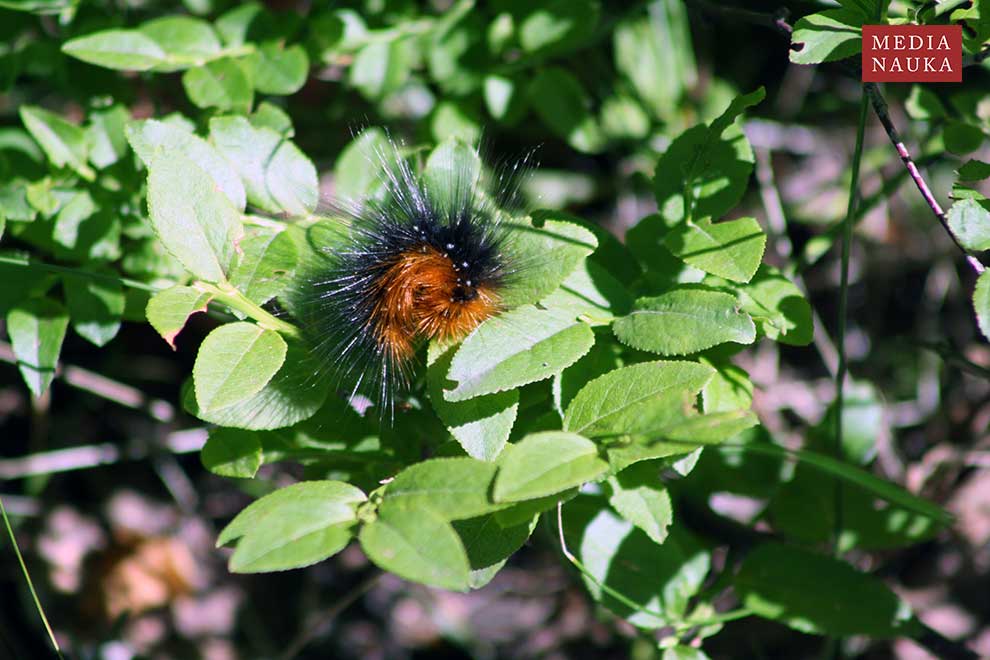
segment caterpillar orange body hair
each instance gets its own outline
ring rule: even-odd
[[[425,181],[397,154],[376,154],[383,171],[383,193],[370,199],[335,204],[335,214],[347,222],[341,241],[320,250],[320,258],[292,294],[292,305],[323,374],[350,395],[364,392],[379,406],[382,418],[391,417],[394,394],[408,384],[418,348],[429,340],[457,341],[501,310],[500,295],[513,271],[507,231],[499,222],[497,209],[489,197],[479,194],[477,178],[450,165],[441,181]]]

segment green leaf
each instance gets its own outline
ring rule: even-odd
[[[376,565],[399,576],[412,581],[451,590],[463,591],[469,589],[470,567],[464,547],[450,523],[430,509],[411,510],[399,505],[384,502],[380,509],[376,520],[362,527],[359,537],[363,550]]]
[[[537,0],[527,7],[527,14],[519,24],[518,33],[519,42],[526,53],[543,55],[560,53],[575,49],[585,43],[591,38],[598,23],[601,7],[600,3],[595,0]]]
[[[556,215],[550,211],[534,212],[532,220],[520,218],[506,221],[504,225],[510,233],[508,250],[514,263],[525,273],[525,277],[516,278],[502,296],[502,303],[507,309],[539,301],[555,290],[598,245],[597,240],[592,232],[574,223],[553,219]]]
[[[383,130],[374,126],[364,130],[341,151],[333,169],[337,197],[344,200],[359,200],[369,197],[373,197],[384,188],[383,159],[392,155],[394,148]]]
[[[564,430],[590,437],[625,434],[661,427],[671,421],[683,418],[685,407],[690,407],[700,391],[716,372],[711,367],[694,362],[681,361],[671,362],[658,361],[641,363],[616,369],[589,382],[578,392],[566,410],[563,422]]]
[[[32,267],[22,265],[30,262],[27,253],[6,249],[1,249],[0,254],[5,258],[18,260],[19,264],[0,263],[0,281],[4,282],[6,286],[0,286],[0,314],[5,315],[12,307],[21,302],[32,298],[44,296],[57,282],[57,277]]]
[[[873,494],[861,488],[843,488],[841,495],[841,511],[836,515],[836,484],[841,483],[832,476],[816,470],[809,465],[799,464],[788,481],[776,490],[761,517],[771,523],[775,531],[789,538],[808,544],[827,543],[838,530],[838,550],[843,553],[854,549],[869,550],[881,550],[914,545],[932,537],[943,527],[930,518],[886,502],[879,502]]]
[[[113,29],[96,32],[69,40],[62,45],[62,51],[71,56],[91,64],[111,69],[141,71],[152,69],[165,63],[167,59],[166,51],[155,40],[136,30]]]
[[[146,167],[150,167],[161,152],[179,152],[205,171],[210,181],[229,199],[236,209],[243,210],[246,204],[246,197],[244,187],[238,174],[216,149],[204,140],[188,131],[173,124],[155,120],[144,120],[129,124],[125,132],[129,142]]]
[[[212,26],[204,20],[186,16],[166,16],[143,23],[138,29],[144,35],[158,43],[167,53],[167,62],[155,66],[158,71],[173,71],[185,69],[189,66],[202,64],[217,56],[221,49],[221,44]]]
[[[980,202],[974,199],[963,199],[954,203],[948,212],[947,217],[950,230],[960,243],[967,249],[975,251],[981,251],[990,249],[990,211]]]
[[[7,330],[20,373],[33,395],[37,397],[44,393],[53,380],[62,344],[70,318],[61,305],[47,298],[34,298],[20,303],[8,311],[6,316]]]
[[[410,72],[410,47],[404,39],[372,41],[360,49],[356,55],[350,69],[350,84],[369,100],[377,100],[397,90],[408,80]]]
[[[722,443],[759,422],[751,410],[735,410],[700,415],[687,415],[683,419],[676,421],[657,431],[666,441],[674,441],[691,443],[690,452],[702,445]]]
[[[24,199],[34,211],[46,217],[53,215],[66,204],[65,198],[72,195],[71,191],[67,193],[53,189],[55,184],[51,177],[46,177],[37,181],[25,184],[20,182],[21,189],[24,193]]]
[[[639,463],[624,470],[608,481],[612,492],[608,502],[623,518],[643,531],[657,544],[661,544],[665,541],[673,516],[671,499],[660,478],[660,470],[657,465],[650,463]]]
[[[775,543],[769,543],[758,547],[746,557],[735,580],[735,586],[746,607],[759,615],[782,623],[802,632],[843,636],[861,634],[882,638],[906,635],[910,613],[906,605],[877,578],[860,572],[844,562],[815,553]]]
[[[884,420],[884,405],[875,387],[867,381],[854,381],[846,385],[843,399],[842,416],[844,431],[842,435],[842,453],[846,461],[865,466],[876,457],[878,439],[891,433]],[[821,423],[813,429],[811,435],[816,443],[808,447],[827,451],[832,451],[832,442],[836,435],[835,428],[836,414],[835,401],[829,406]]]
[[[701,393],[703,406],[703,410],[707,413],[720,412],[729,412],[747,409],[751,406],[753,397],[753,384],[744,370],[733,364],[726,358],[719,359],[713,356],[709,358],[700,358],[701,362],[716,369],[712,379],[706,384]]]
[[[676,138],[657,162],[654,189],[660,214],[648,216],[641,222],[656,223],[672,227],[689,217],[696,219],[708,218],[720,219],[740,201],[748,185],[754,162],[752,149],[745,135],[735,120],[747,108],[759,103],[766,95],[762,87],[753,92],[735,98],[726,110],[708,126],[694,126]]]
[[[495,512],[493,515],[497,523],[504,528],[509,528],[519,525],[531,523],[539,514],[556,507],[559,503],[566,502],[574,498],[580,490],[576,487],[571,489],[545,497],[522,501]]]
[[[325,62],[330,63],[337,63],[341,57],[345,57],[351,53],[369,40],[368,30],[364,19],[359,12],[352,9],[332,9],[317,14],[310,25],[310,41]]]
[[[483,93],[487,110],[494,119],[502,124],[509,126],[515,125],[523,116],[528,108],[528,101],[523,84],[517,79],[493,74],[486,76],[484,80]]]
[[[251,533],[265,523],[266,519],[272,516],[278,517],[279,512],[292,503],[307,500],[329,502],[354,508],[368,499],[361,490],[347,483],[336,481],[306,481],[281,488],[255,501],[244,509],[221,531],[216,542],[218,548],[228,544]]]
[[[262,444],[257,432],[217,427],[210,430],[207,441],[201,451],[201,460],[204,467],[213,473],[221,476],[235,478],[253,478],[262,464]]]
[[[296,484],[276,491],[258,500],[242,511],[219,536],[218,546],[239,538],[237,547],[230,560],[230,571],[240,573],[267,572],[307,566],[327,558],[344,548],[352,536],[353,529],[357,522],[356,507],[367,499],[360,490],[346,483],[331,481],[310,481]]]
[[[606,333],[601,332],[598,337],[592,349],[575,363],[554,376],[552,384],[552,393],[555,409],[562,420],[565,415],[565,411],[579,391],[595,378],[611,371],[620,366],[622,362],[619,354],[622,347],[615,342],[606,339]]]
[[[20,117],[25,126],[44,151],[50,162],[57,167],[69,167],[85,179],[92,180],[95,175],[87,163],[89,146],[84,129],[69,122],[55,114],[35,106],[24,105],[19,108]]]
[[[107,280],[82,276],[62,275],[66,303],[71,319],[73,329],[82,337],[98,347],[106,344],[116,335],[120,328],[125,301],[123,290],[119,283]]]
[[[330,389],[320,382],[319,373],[314,373],[314,361],[307,349],[295,342],[289,342],[285,360],[280,369],[262,389],[249,398],[220,409],[200,410],[196,399],[194,386],[187,386],[183,391],[183,405],[187,411],[204,421],[223,426],[256,430],[270,430],[290,426],[313,416],[326,400]]]
[[[844,59],[855,55],[861,51],[861,27],[864,21],[863,15],[846,9],[836,9],[813,14],[802,18],[795,24],[792,36],[791,62],[799,64],[813,64]]]
[[[29,12],[41,15],[58,14],[73,9],[74,3],[70,0],[1,0],[0,7],[16,11]]]
[[[495,482],[493,497],[497,502],[508,502],[535,499],[563,491],[600,477],[608,470],[608,463],[599,457],[597,447],[592,441],[575,434],[556,431],[549,431],[529,435],[507,452],[501,463]]]
[[[93,164],[100,168],[104,168],[117,162],[127,154],[128,146],[124,131],[128,121],[130,121],[130,114],[123,105],[115,105],[106,110],[91,112],[89,125],[86,130],[88,142],[91,146],[90,159]]]
[[[857,486],[887,501],[946,525],[951,524],[953,520],[951,515],[933,503],[912,494],[897,485],[873,475],[853,465],[816,452],[805,450],[789,450],[771,443],[748,443],[743,445],[729,444],[723,446],[725,450],[731,449],[762,454],[782,458],[795,458],[799,461],[827,474]]]
[[[714,223],[707,217],[696,222],[689,221],[672,228],[664,240],[665,246],[675,255],[690,265],[706,272],[738,282],[748,282],[756,272],[760,264],[766,244],[766,237],[755,218],[744,218]]]
[[[217,108],[222,111],[249,112],[253,102],[253,88],[252,83],[240,61],[228,58],[223,58],[209,62],[205,65],[188,69],[182,76],[182,82],[187,95],[194,105],[201,108]]]
[[[617,317],[628,313],[632,306],[632,297],[623,285],[614,278],[607,270],[588,258],[581,261],[556,290],[540,302],[543,307],[564,312],[575,318],[583,320],[593,325],[597,324],[602,325],[610,323]]]
[[[429,46],[428,61],[430,76],[439,84],[442,91],[452,95],[464,95],[473,92],[479,85],[482,73],[487,64],[487,53],[484,47],[484,36],[486,22],[470,3],[459,3],[451,8],[437,23],[433,30]]]
[[[949,119],[943,130],[943,137],[946,149],[954,154],[964,154],[972,152],[980,148],[986,137],[981,129],[968,123]]]
[[[710,657],[704,653],[701,649],[690,646],[679,644],[676,646],[664,649],[660,660],[710,660]]]
[[[755,324],[748,315],[739,311],[735,298],[728,294],[700,289],[684,289],[670,291],[658,297],[638,299],[630,314],[615,321],[612,327],[617,338],[625,344],[635,348],[665,355],[684,355],[701,351],[726,342],[749,344],[756,340]]]
[[[277,132],[287,138],[291,138],[295,133],[291,117],[281,108],[267,101],[263,101],[258,106],[254,113],[248,117],[249,121],[257,128],[269,128]]]
[[[466,457],[431,459],[417,463],[403,470],[387,485],[385,493],[386,501],[398,503],[410,511],[429,509],[448,520],[460,520],[487,514],[502,507],[489,500],[489,494],[497,469],[496,464]]]
[[[467,454],[479,460],[491,461],[496,459],[507,442],[517,415],[519,400],[518,390],[480,396],[459,402],[448,402],[443,395],[443,388],[446,383],[446,376],[457,347],[452,347],[443,351],[434,343],[430,343],[427,378],[430,401],[438,416]]]
[[[290,281],[299,260],[298,248],[290,233],[286,231],[275,233],[254,233],[249,235],[239,243],[241,253],[230,275],[230,282],[252,301],[260,305],[264,304],[280,293]]]
[[[623,20],[613,32],[613,46],[616,69],[628,79],[639,97],[657,118],[666,119],[674,115],[685,89],[693,88],[697,81],[697,73],[687,14],[683,3],[676,0],[663,0],[651,3],[647,14]]]
[[[448,138],[436,147],[430,154],[426,162],[422,175],[427,190],[435,204],[447,214],[457,213],[473,201],[469,196],[474,194],[481,175],[481,161],[476,149],[458,138]]]
[[[723,445],[704,450],[697,465],[686,480],[678,483],[693,496],[697,493],[704,493],[702,497],[708,497],[710,493],[721,491],[761,499],[769,499],[778,491],[783,481],[791,475],[793,468],[789,461],[781,457],[772,457],[752,452],[748,453],[738,450],[739,445],[750,443],[771,444],[770,435],[762,426],[744,432],[734,439],[732,445]]]
[[[601,225],[570,214],[555,210],[556,211],[535,211],[532,215],[537,222],[542,222],[544,218],[551,218],[580,225],[594,234],[597,240],[597,247],[593,254],[589,256],[588,260],[597,263],[611,276],[627,287],[632,286],[642,274],[642,269],[637,262],[632,251],[609,230]]]
[[[168,344],[175,351],[175,338],[184,327],[189,317],[194,313],[206,311],[211,295],[191,287],[177,285],[167,289],[157,292],[149,299],[146,310],[146,316],[149,322]]]
[[[0,184],[0,213],[4,218],[13,222],[32,222],[36,217],[38,212],[29,199],[30,184],[26,185],[22,180]]]
[[[294,94],[305,84],[309,71],[309,60],[305,50],[298,44],[287,47],[277,43],[265,43],[248,59],[253,71],[253,79],[255,87],[260,93],[276,95],[287,95]]]
[[[653,123],[640,104],[633,97],[623,94],[615,94],[605,99],[602,103],[600,111],[600,122],[605,135],[615,140],[641,140],[647,137]]]
[[[975,287],[972,300],[977,319],[978,325],[985,338],[990,339],[990,276],[986,271],[978,277]]]
[[[890,5],[890,0],[837,0],[839,5],[861,17],[864,21],[875,20],[883,21],[886,17],[887,5]]]
[[[477,589],[487,583],[504,564],[507,559],[523,545],[530,536],[538,519],[533,515],[529,521],[517,525],[505,527],[499,524],[494,515],[486,515],[479,517],[454,522],[453,526],[464,546],[471,569],[471,589]]]
[[[958,169],[959,181],[980,181],[990,177],[990,164],[979,160],[971,159]]]
[[[177,151],[161,152],[149,166],[148,187],[148,207],[152,226],[165,248],[195,276],[208,282],[222,282],[234,256],[237,243],[243,235],[240,214],[214,185],[206,171]]]
[[[76,259],[117,259],[120,255],[120,227],[119,220],[109,212],[101,212],[89,191],[83,190],[68,195],[55,217],[52,238],[58,246],[65,248],[65,257]]]
[[[946,109],[935,93],[929,88],[919,84],[914,84],[908,98],[905,102],[905,109],[910,117],[917,120],[926,120],[939,119],[946,116]]]
[[[244,2],[238,3],[223,13],[215,20],[214,25],[223,42],[229,46],[241,46],[252,40],[257,41],[263,36],[268,36],[265,29],[269,27],[268,21],[272,17],[263,5],[255,0]]]
[[[470,144],[476,144],[481,141],[482,134],[481,119],[474,105],[466,101],[457,101],[443,100],[436,105],[430,119],[430,129],[435,142],[441,142],[452,137],[460,139]]]
[[[586,325],[528,305],[488,319],[467,337],[455,354],[447,378],[458,383],[453,390],[445,390],[444,395],[448,401],[463,401],[474,397],[508,390],[547,378],[573,363],[589,350],[594,342],[594,332]]]
[[[687,455],[705,446],[722,443],[758,423],[755,415],[747,409],[698,415],[687,412],[679,419],[675,419],[662,426],[652,429],[644,429],[642,435],[626,437],[608,448],[607,453],[613,472],[618,472],[633,464],[648,460]]]
[[[684,532],[674,527],[662,545],[657,545],[645,532],[615,514],[600,496],[579,496],[563,508],[564,536],[569,549],[575,553],[588,573],[584,575],[585,585],[594,599],[635,626],[650,630],[684,620],[690,600],[701,587],[710,565],[709,555]],[[623,600],[616,598],[615,593],[622,594]]]
[[[545,125],[556,135],[565,140],[576,150],[587,153],[597,153],[605,147],[605,138],[590,108],[590,100],[580,82],[569,72],[560,68],[546,68],[539,72],[531,82],[528,93],[530,104]]]
[[[290,141],[272,129],[253,127],[246,117],[232,116],[215,118],[210,121],[210,135],[217,148],[240,175],[245,185],[248,201],[264,210],[274,213],[287,213],[291,215],[308,215],[315,207],[319,197],[317,172],[311,161]]]
[[[262,390],[284,363],[288,346],[279,334],[250,323],[237,322],[223,325],[211,332],[200,346],[193,369],[193,379],[198,407],[201,412],[211,412],[249,399]]]
[[[814,327],[811,307],[798,287],[777,269],[767,264],[761,264],[755,276],[746,284],[734,284],[709,278],[706,282],[732,291],[737,295],[741,310],[752,317],[760,333],[781,343],[802,346],[812,343]]]

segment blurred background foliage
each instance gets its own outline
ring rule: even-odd
[[[770,236],[766,259],[797,281],[817,311],[815,347],[793,348],[764,340],[737,357],[754,383],[754,406],[763,425],[750,441],[821,448],[830,432],[838,260],[831,249],[845,213],[860,82],[840,65],[797,65],[775,21],[835,9],[830,2],[760,2],[554,0],[302,2],[85,2],[0,0],[0,236],[0,312],[60,284],[62,306],[38,302],[25,319],[56,350],[36,356],[48,369],[20,375],[9,344],[0,349],[0,487],[50,616],[78,657],[596,657],[657,657],[656,640],[594,604],[562,562],[551,533],[537,534],[486,590],[454,595],[387,577],[370,583],[371,569],[356,547],[309,570],[274,575],[230,576],[212,547],[218,528],[262,490],[255,482],[237,485],[204,472],[195,455],[204,434],[178,409],[179,387],[212,320],[198,314],[172,351],[143,320],[149,288],[185,277],[183,268],[161,248],[146,222],[143,173],[124,133],[129,121],[153,117],[180,131],[212,129],[211,118],[237,113],[245,139],[273,133],[293,141],[314,163],[322,195],[361,194],[370,188],[352,139],[367,125],[386,125],[415,149],[454,136],[481,142],[490,162],[510,162],[536,148],[538,165],[522,184],[529,207],[568,209],[620,235],[655,208],[652,182],[658,157],[682,131],[718,116],[737,94],[765,85],[768,99],[750,111],[743,128],[755,152],[755,175],[737,213],[756,217]],[[944,505],[958,516],[954,529],[938,532],[856,493],[844,502],[841,543],[859,568],[882,575],[930,627],[990,656],[990,385],[990,352],[978,332],[970,302],[975,278],[908,178],[882,129],[871,120],[866,138],[846,346],[857,383],[845,407],[847,458]],[[712,543],[712,564],[722,567],[769,528],[809,543],[823,543],[836,525],[831,482],[812,472],[757,455],[709,451],[671,492],[690,527]],[[968,157],[990,160],[990,75],[985,64],[968,68],[964,85],[890,86],[891,115],[940,200],[986,194],[984,177],[955,174]],[[818,657],[821,640],[753,618],[701,633],[710,657]],[[0,581],[0,655],[40,658],[46,643],[15,561],[5,548]],[[892,20],[963,21],[971,56],[983,47],[990,8],[979,1],[892,2]],[[913,641],[851,638],[843,649],[851,657],[930,657]],[[10,263],[28,258],[129,278],[128,287]],[[266,475],[281,485],[299,475],[282,466]],[[304,162],[290,154],[288,167],[309,176]],[[705,583],[704,592],[717,596],[724,585]]]

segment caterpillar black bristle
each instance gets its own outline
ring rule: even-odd
[[[344,221],[337,242],[317,248],[319,257],[307,270],[293,295],[292,308],[309,342],[321,375],[352,396],[366,393],[378,406],[382,420],[392,418],[395,394],[409,385],[418,348],[431,339],[446,342],[459,340],[501,309],[501,293],[513,272],[507,230],[500,222],[494,198],[480,193],[477,173],[460,171],[455,162],[443,163],[429,180],[414,173],[393,144],[390,154],[376,153],[373,159],[382,170],[382,192],[368,199],[332,203],[330,214]]]

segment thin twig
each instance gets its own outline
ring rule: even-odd
[[[165,400],[149,397],[140,390],[80,367],[60,364],[56,368],[56,377],[73,387],[86,391],[107,400],[132,409],[144,411],[157,421],[166,423],[175,420],[175,408]],[[15,365],[18,361],[10,344],[5,342],[0,342],[0,361]]]
[[[730,6],[708,0],[689,0],[689,4],[694,5],[706,13],[765,27],[773,29],[789,37],[793,31],[793,27],[788,23],[789,9],[781,8],[773,14]]]
[[[910,155],[890,117],[887,104],[881,92],[875,83],[865,83],[864,88],[876,115],[914,182],[928,206],[958,249],[965,255],[967,262],[978,275],[985,270],[985,266],[974,256],[969,254],[950,229],[947,216],[924,179]]]
[[[769,232],[771,237],[771,245],[783,262],[787,262],[792,255],[792,246],[786,230],[787,223],[785,210],[776,184],[772,166],[770,149],[756,148],[754,152],[756,157],[756,175],[760,188],[761,199],[767,214]],[[837,351],[817,311],[812,308],[813,332],[813,341],[830,375],[834,377],[837,372],[838,364]],[[795,283],[807,298],[808,289],[800,272],[795,271],[791,276]]]
[[[162,444],[151,447],[144,445],[128,450],[112,443],[106,443],[95,445],[86,445],[32,454],[15,458],[0,460],[0,480],[11,480],[37,475],[48,474],[85,469],[116,463],[126,460],[142,460],[158,450],[174,453],[187,453],[198,451],[205,443],[207,435],[206,429],[197,428],[169,433]]]
[[[28,268],[56,274],[64,274],[96,280],[154,293],[160,290],[160,287],[128,278],[105,274],[80,268],[55,265],[36,260],[28,256],[11,254],[2,254],[0,258],[0,263],[10,265]]]
[[[889,138],[927,204],[957,247],[963,252],[969,265],[978,275],[986,269],[984,265],[961,245],[949,228],[947,217],[922,176],[900,137],[890,118],[886,102],[875,83],[863,83],[874,111],[883,126]],[[689,0],[690,4],[695,5],[707,13],[717,15],[771,28],[790,38],[794,28],[787,22],[788,12],[783,8],[773,14],[721,5],[707,0]],[[990,57],[990,48],[986,48],[979,53],[966,59],[965,65],[979,64]],[[851,59],[843,61],[854,65]]]
[[[561,551],[567,560],[583,575],[601,589],[603,593],[607,594],[632,610],[643,613],[663,621],[668,621],[668,615],[661,612],[644,607],[622,593],[602,582],[584,566],[582,562],[567,548],[563,527],[562,512],[563,501],[557,501],[557,521],[559,542]],[[670,621],[668,625],[673,628],[676,633],[681,634],[694,629],[716,624],[724,623],[751,616],[754,613],[745,607],[715,614],[705,620],[692,620]]]
[[[978,660],[979,655],[959,642],[948,639],[919,620],[917,622],[921,629],[921,633],[914,638],[916,642],[942,660]]]
[[[51,643],[56,654],[60,660],[63,656],[60,647],[46,616],[21,553],[2,501],[0,499],[0,511],[9,537],[23,575]]]
[[[769,150],[758,148],[754,150],[756,164],[755,172],[759,188],[762,203],[767,214],[768,227],[771,234],[773,248],[782,261],[786,262],[792,255],[793,249],[787,231],[787,222],[781,198],[776,184]]]
[[[288,646],[284,653],[280,656],[280,660],[290,660],[295,657],[314,639],[324,633],[329,625],[347,608],[370,590],[385,573],[377,572],[359,584],[323,612],[315,615],[315,622],[300,633]]]

